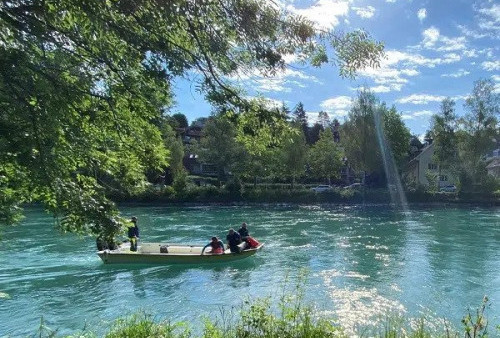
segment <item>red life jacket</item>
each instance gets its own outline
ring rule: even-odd
[[[212,249],[211,253],[214,254],[222,254],[224,251],[223,247],[220,245],[220,241],[216,242],[212,242],[211,245]]]
[[[258,241],[253,238],[249,236],[246,238],[246,242],[250,245],[250,248],[255,248],[259,246],[261,244]]]
[[[212,252],[212,254],[221,254],[225,251],[220,247],[216,248],[218,249],[213,249]]]

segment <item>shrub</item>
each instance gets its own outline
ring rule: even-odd
[[[186,338],[191,336],[190,330],[185,323],[180,323],[172,324],[168,321],[159,323],[156,323],[150,315],[142,313],[144,314],[137,314],[116,320],[113,324],[109,332],[105,336],[105,338],[121,338],[125,337],[130,338]]]

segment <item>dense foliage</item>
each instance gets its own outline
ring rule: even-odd
[[[498,147],[500,139],[498,126],[500,110],[500,94],[495,91],[495,86],[492,80],[480,80],[475,82],[472,94],[468,96],[464,105],[468,113],[463,117],[458,117],[454,111],[455,102],[449,98],[442,101],[441,111],[433,116],[433,122],[430,133],[434,139],[435,145],[434,156],[440,170],[445,170],[456,178],[464,192],[485,191],[491,191],[495,189],[496,183],[493,177],[487,175],[486,167],[488,163],[486,159],[489,152]]]
[[[234,105],[236,114],[254,113],[240,118],[243,126],[239,136],[250,152],[260,156],[268,142],[275,143],[278,136],[259,129],[272,117],[272,113],[262,114],[265,109],[254,110],[227,80],[238,72],[256,71],[271,76],[285,67],[284,55],[295,54],[301,60],[317,66],[327,62],[336,63],[342,76],[351,76],[359,68],[376,65],[382,52],[382,44],[372,41],[365,32],[356,31],[348,33],[320,32],[308,20],[291,15],[271,2],[260,0],[181,0],[173,1],[9,0],[0,2],[0,219],[3,224],[19,221],[21,203],[39,201],[62,220],[59,224],[63,230],[91,233],[110,238],[123,225],[114,206],[105,196],[111,191],[132,194],[145,189],[145,175],[161,174],[169,160],[167,148],[173,153],[174,149],[165,145],[160,130],[165,113],[173,103],[171,79],[194,72],[201,75],[199,89],[204,91],[211,102]],[[259,135],[255,150],[246,135],[253,133]],[[179,120],[179,128],[186,123]]]
[[[382,150],[381,144],[387,144],[389,149],[383,149],[391,153],[395,161],[401,169],[404,160],[408,153],[410,141],[410,133],[395,108],[388,109],[384,103],[380,103],[372,93],[363,91],[359,93],[357,98],[354,101],[346,122],[342,127],[342,140],[341,142],[345,149],[346,156],[353,167],[368,174],[374,174],[378,177],[383,177],[384,173]],[[379,131],[377,131],[376,118],[380,121]],[[384,138],[384,142],[379,138]]]

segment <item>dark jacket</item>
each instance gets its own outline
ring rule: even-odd
[[[130,238],[135,237],[139,237],[139,229],[136,224],[135,226],[131,227],[128,228],[128,237]]]
[[[239,233],[241,237],[248,237],[249,235],[248,229],[246,228],[241,227],[238,231],[238,233]]]
[[[228,243],[230,247],[232,247],[236,246],[241,243],[241,237],[239,233],[238,232],[234,232],[232,235],[228,234],[226,238]]]

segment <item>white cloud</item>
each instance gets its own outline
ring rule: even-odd
[[[288,5],[286,8],[291,12],[302,16],[315,23],[320,28],[327,29],[331,29],[339,24],[339,17],[347,16],[349,9],[349,4],[352,0],[318,0],[313,6],[306,8],[297,8],[292,5]]]
[[[381,65],[395,65],[401,63],[407,67],[411,69],[415,68],[417,66],[423,66],[431,68],[441,64],[448,64],[460,61],[461,57],[455,53],[450,53],[443,55],[443,58],[429,58],[425,57],[420,54],[416,53],[408,53],[395,50],[388,50],[386,53],[386,59],[382,61]],[[411,71],[407,71],[407,75],[418,75],[416,74],[411,74]]]
[[[433,26],[423,31],[422,36],[423,36],[423,40],[421,44],[424,48],[432,50],[449,52],[452,51],[465,50],[467,39],[463,36],[451,38],[441,35],[439,29]]]
[[[423,21],[427,16],[427,12],[425,8],[422,8],[418,10],[417,15],[418,18],[422,23]]]
[[[476,50],[474,49],[469,49],[464,51],[463,50],[463,54],[467,57],[473,58],[478,57],[478,54]]]
[[[472,28],[462,25],[458,25],[458,27],[466,36],[471,37],[475,39],[479,39],[487,37],[498,40],[500,37],[500,5],[497,0],[497,2],[492,4],[491,7],[487,4],[494,2],[490,0],[491,1],[484,1],[478,5],[474,5],[473,7],[476,13],[477,28]]]
[[[431,102],[439,102],[446,98],[445,97],[445,96],[432,95],[426,94],[413,94],[396,100],[396,102],[404,104],[406,103],[411,104],[418,104],[423,105],[427,104]]]
[[[368,6],[366,7],[352,7],[356,14],[362,18],[370,18],[374,16],[375,12],[375,8],[372,6]]]
[[[428,110],[421,110],[423,111],[418,111],[413,113],[413,116],[418,116],[416,117],[423,116],[429,116],[433,115],[433,112]]]
[[[376,69],[370,68],[363,69],[359,71],[359,75],[367,77],[373,80],[377,86],[369,88],[372,92],[383,93],[394,91],[400,91],[405,84],[409,82],[409,77],[413,77],[420,74],[418,67],[425,67],[432,68],[437,65],[454,63],[461,59],[460,55],[453,53],[448,53],[439,58],[428,58],[416,53],[408,53],[396,50],[388,50],[384,59],[380,63],[380,67]]]
[[[423,43],[425,47],[432,47],[438,41],[440,34],[439,30],[434,27],[433,27],[426,29],[422,34],[424,39]]]
[[[405,114],[401,115],[401,118],[404,120],[413,120],[420,117],[428,117],[433,115],[434,114],[432,111],[428,110],[423,110],[419,111],[413,112],[408,112]]]
[[[464,69],[460,69],[453,73],[443,74],[442,73],[441,77],[448,77],[457,78],[465,76],[469,74],[470,74],[470,72]]]
[[[273,76],[264,76],[256,69],[246,72],[241,72],[228,78],[242,86],[253,88],[258,91],[263,92],[291,92],[293,86],[301,87],[302,88],[306,87],[308,82],[321,83],[316,77],[294,69],[287,68],[283,71],[279,72]]]
[[[421,105],[425,105],[432,102],[440,102],[446,98],[445,96],[426,94],[413,94],[396,100],[396,102],[404,104],[408,103],[409,104]],[[465,95],[456,95],[449,98],[456,101],[465,99],[468,97]],[[413,114],[417,116],[431,115],[432,113],[427,110],[417,112]]]
[[[500,3],[495,3],[490,7],[482,7],[477,10],[481,15],[481,17],[478,26],[482,29],[488,31],[496,32],[500,32]]]
[[[345,96],[337,96],[339,97],[334,97],[323,101],[320,103],[320,107],[325,110],[327,111],[344,110],[350,107],[352,103],[352,101],[351,97]]]
[[[500,60],[495,60],[497,61],[486,61],[481,64],[482,68],[485,70],[489,71],[500,70]]]
[[[348,108],[352,104],[352,100],[350,97],[346,96],[340,96],[328,99],[321,102],[320,105],[323,109],[328,110],[344,109]]]
[[[480,39],[485,37],[488,35],[485,33],[481,33],[475,30],[469,28],[463,25],[458,25],[458,27],[463,34],[468,37],[470,37],[476,39]]]
[[[401,90],[403,85],[401,84],[395,83],[393,84],[388,85],[390,86],[383,85],[367,88],[370,91],[376,93],[384,93],[394,91],[399,91]]]

